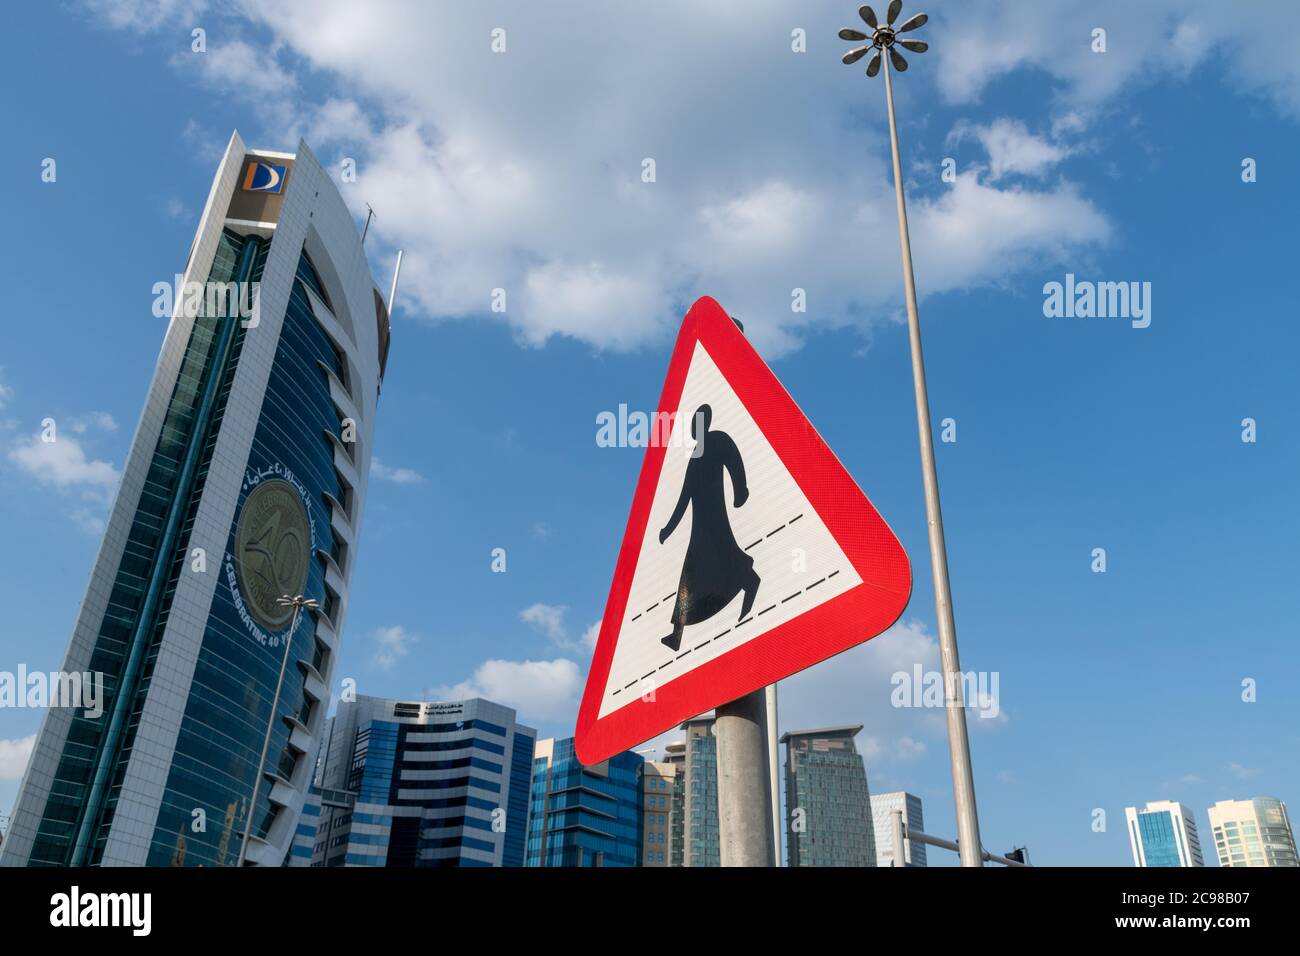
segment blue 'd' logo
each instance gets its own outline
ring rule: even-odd
[[[281,192],[283,188],[287,167],[258,161],[251,161],[248,166],[243,184],[243,190],[276,194]]]

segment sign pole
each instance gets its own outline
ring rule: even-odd
[[[716,708],[715,735],[717,743],[717,759],[720,859],[721,866],[770,867],[775,858],[772,842],[770,783],[768,770],[767,707],[765,687]]]
[[[721,866],[773,866],[776,859],[776,850],[770,842],[775,830],[772,816],[771,743],[775,728],[775,686],[769,685],[716,709],[715,734],[717,744],[720,856]],[[732,320],[743,335],[743,322],[732,315]]]
[[[765,696],[767,727],[767,741],[773,851],[773,866],[780,867],[782,817],[780,800],[777,683],[772,683],[765,688]]]

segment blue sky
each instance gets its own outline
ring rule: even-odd
[[[675,329],[691,300],[709,293],[740,318],[783,382],[903,541],[916,573],[913,601],[894,631],[782,684],[782,729],[860,722],[872,790],[908,789],[923,796],[929,832],[955,832],[942,712],[890,707],[890,674],[938,658],[881,84],[838,62],[854,4],[661,4],[630,19],[593,4],[562,4],[565,16],[514,3],[249,8],[178,1],[39,5],[2,38],[7,146],[0,155],[12,225],[1,262],[11,315],[0,351],[0,518],[11,546],[0,550],[0,671],[58,667],[165,328],[151,313],[152,285],[180,270],[221,149],[235,127],[252,146],[291,150],[303,135],[328,168],[354,158],[359,177],[341,189],[360,220],[368,201],[378,213],[366,248],[383,287],[402,247],[403,279],[377,429],[377,457],[338,674],[375,696],[476,693],[514,705],[545,734],[571,733],[594,625],[600,619],[643,451],[596,445],[596,415],[610,409],[654,409]],[[1039,864],[1129,865],[1122,808],[1156,798],[1187,802],[1204,828],[1214,800],[1265,794],[1300,802],[1300,668],[1295,651],[1297,425],[1295,289],[1300,15],[1290,3],[1258,3],[1273,25],[1222,24],[1218,3],[936,3],[921,36],[934,45],[896,85],[934,419],[955,418],[958,441],[937,446],[963,667],[1000,675],[999,718],[970,718],[983,836],[993,851],[1025,843]],[[1151,322],[1044,316],[1044,283],[1078,279],[1151,283]],[[0,814],[9,809],[39,712],[0,710]],[[31,445],[43,417],[60,423],[58,456]],[[507,290],[507,312],[488,311],[493,288]],[[791,312],[791,289],[807,290],[808,312]],[[507,549],[507,573],[489,571],[495,547]],[[1093,548],[1106,549],[1106,573],[1091,572]],[[491,52],[492,29],[505,29],[506,52]],[[57,181],[41,182],[44,158],[56,159]],[[1241,441],[1245,417],[1257,421],[1258,441]],[[1257,161],[1257,182],[1242,182],[1244,158]],[[206,52],[191,51],[193,29],[206,30]],[[1106,29],[1106,53],[1091,51],[1096,27]]]

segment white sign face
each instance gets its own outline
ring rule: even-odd
[[[696,341],[664,459],[599,712],[602,718],[703,664],[721,656],[861,584],[862,579],[701,343]],[[699,455],[692,434],[705,434]],[[738,507],[738,482],[744,483]]]

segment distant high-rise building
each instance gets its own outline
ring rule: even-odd
[[[1295,867],[1299,865],[1296,842],[1285,803],[1273,797],[1256,797],[1251,799],[1236,801],[1219,801],[1207,810],[1220,866],[1253,867]]]
[[[780,739],[786,746],[786,803],[788,866],[874,866],[876,857],[871,804],[864,762],[856,750],[853,739],[863,728],[862,724],[785,733]]]
[[[682,847],[683,865],[689,867],[720,867],[720,846],[717,777],[717,745],[714,733],[715,718],[710,715],[690,719],[680,726],[685,731],[683,773],[683,838]]]
[[[527,865],[558,867],[636,867],[641,854],[643,817],[641,781],[643,757],[628,750],[591,767],[584,767],[577,758],[573,738],[541,740],[537,743],[533,763],[530,822],[527,845]]]
[[[641,866],[665,867],[672,865],[673,809],[678,770],[672,763],[645,761],[642,772],[642,798],[644,818],[642,833],[642,851],[640,856]]]
[[[362,696],[340,703],[321,754],[316,783],[308,798],[290,860],[291,865],[422,867],[520,866],[524,864],[532,764],[536,730],[517,723],[515,710],[479,698],[462,701],[409,702]]]
[[[669,866],[680,867],[684,865],[685,826],[685,770],[686,748],[685,743],[680,741],[665,745],[664,763],[673,769],[674,773],[671,800],[670,852],[669,859]]]
[[[170,320],[61,670],[68,674],[103,675],[103,712],[67,707],[47,709],[17,800],[0,865],[234,865],[250,829],[247,863],[278,866],[284,862],[310,780],[339,647],[366,496],[377,402],[389,348],[389,311],[371,276],[356,224],[332,177],[301,142],[294,154],[249,149],[236,132],[225,147],[181,275],[153,285],[155,312]],[[285,596],[315,598],[320,608],[297,617],[278,601]],[[266,763],[258,773],[268,726],[272,734]],[[278,697],[276,692],[287,645],[288,665]],[[135,321],[119,309],[110,320]],[[208,826],[193,828],[201,810]]]
[[[1135,865],[1141,867],[1198,867],[1204,865],[1195,819],[1191,809],[1180,803],[1171,801],[1147,802],[1144,809],[1126,808],[1125,815]]]
[[[896,810],[903,810],[907,829],[925,833],[921,798],[908,792],[898,791],[872,795],[870,799],[876,854],[876,867],[890,867],[894,866],[891,815]],[[905,865],[911,867],[927,867],[926,848],[924,844],[905,841],[904,846],[906,857]]]

